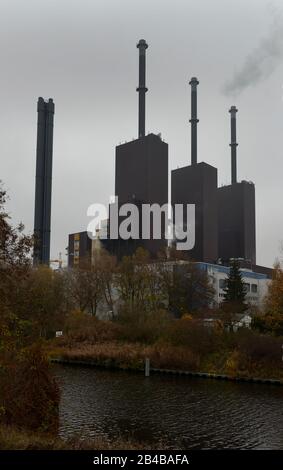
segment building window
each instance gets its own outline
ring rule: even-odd
[[[219,279],[219,288],[221,289],[225,289],[226,287],[226,279]]]
[[[257,293],[258,291],[258,286],[256,284],[252,284],[251,289],[253,293]]]

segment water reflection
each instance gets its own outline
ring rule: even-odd
[[[147,442],[162,441],[173,447],[185,445],[187,449],[237,448],[246,449],[283,449],[283,420],[282,411],[283,387],[238,383],[168,376],[153,376],[146,378],[141,375],[122,372],[110,372],[89,368],[66,366],[57,366],[53,369],[62,386],[62,399],[60,413],[61,425],[60,432],[63,437],[75,434],[85,437],[103,436],[107,439],[112,439],[118,436],[128,436]]]

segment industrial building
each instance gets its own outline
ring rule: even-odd
[[[162,141],[160,136],[153,134],[149,134],[133,141],[116,147],[115,195],[118,196],[119,206],[126,203],[133,203],[137,208],[141,217],[142,204],[157,204],[161,206],[168,203],[168,145]],[[119,255],[133,253],[138,246],[142,246],[150,252],[152,256],[156,256],[159,251],[166,247],[167,243],[165,236],[165,220],[163,216],[161,235],[161,240],[153,239],[151,232],[150,239],[142,239],[142,233],[141,218],[140,216],[139,239],[118,240],[118,249]]]
[[[218,202],[218,254],[220,259],[227,260],[231,258],[242,258],[249,261],[253,264],[256,264],[256,228],[255,205],[255,187],[253,183],[245,181],[237,182],[237,147],[238,145],[236,137],[236,118],[237,108],[233,105],[230,110],[231,116],[231,185],[220,187],[217,192]]]
[[[38,100],[37,110],[38,114],[37,133],[36,168],[35,201],[34,226],[34,236],[35,240],[33,257],[34,265],[41,264],[49,265],[50,261],[50,243],[51,221],[51,205],[52,183],[53,138],[54,108],[54,104],[52,98],[47,101],[40,97]]]
[[[191,164],[171,171],[171,202],[173,209],[173,222],[175,223],[174,205],[179,204],[195,204],[195,246],[184,254],[202,269],[206,269],[216,289],[216,303],[221,301],[223,294],[223,280],[229,273],[229,262],[231,258],[240,260],[243,277],[248,289],[248,299],[260,305],[271,274],[271,270],[256,265],[255,187],[250,181],[237,182],[237,155],[236,118],[237,108],[233,105],[229,111],[231,116],[231,185],[218,187],[217,169],[205,162],[198,162],[197,147],[197,126],[199,122],[197,112],[197,88],[200,82],[194,77],[190,80],[191,92]],[[118,207],[128,203],[134,204],[141,215],[141,206],[145,204],[162,206],[168,202],[168,146],[162,139],[160,134],[146,133],[145,119],[146,75],[146,55],[147,43],[142,38],[137,45],[139,52],[139,85],[137,89],[139,98],[138,129],[138,139],[116,146],[115,163],[115,194],[118,199]],[[120,238],[112,240],[110,236],[111,214],[111,204],[109,220],[105,222],[103,231],[105,236],[100,240],[102,246],[120,259],[124,255],[132,255],[140,245],[148,250],[154,259],[158,252],[167,247],[167,241],[165,235],[165,220],[163,215],[161,230],[161,239],[154,240],[151,233],[149,239],[142,239],[142,227],[140,223],[138,236],[125,240]],[[93,242],[88,236],[87,231],[69,235],[69,266],[79,266],[83,260],[91,260],[93,251]],[[186,211],[184,211],[184,228],[188,230],[190,222],[186,220]],[[119,215],[119,225],[128,215]]]
[[[171,174],[171,201],[173,208],[177,204],[195,204],[195,247],[187,252],[190,259],[195,261],[216,262],[218,257],[217,220],[217,169],[206,163],[202,162],[194,165],[173,170]],[[187,224],[186,215],[186,211],[184,211],[184,224]]]
[[[167,246],[167,241],[165,238],[165,218],[163,213],[161,227],[161,239],[153,239],[153,235],[151,231],[149,239],[142,239],[141,213],[143,204],[157,204],[161,206],[168,203],[168,145],[162,141],[161,136],[152,133],[145,135],[145,95],[148,90],[146,86],[146,50],[148,46],[145,40],[141,39],[137,45],[139,52],[139,85],[137,89],[139,96],[138,131],[138,138],[130,142],[120,145],[116,147],[115,170],[115,194],[118,198],[119,209],[124,204],[129,203],[133,204],[138,208],[140,225],[137,239],[132,237],[127,240],[119,238],[115,246],[115,254],[120,258],[124,255],[133,254],[139,246],[148,250],[154,258],[160,250]],[[127,217],[119,217],[119,224]]]
[[[195,226],[195,247],[187,253],[191,260],[216,263],[218,260],[227,261],[232,258],[244,259],[255,265],[256,261],[256,227],[255,204],[255,185],[249,181],[237,182],[237,155],[236,118],[237,108],[233,105],[229,111],[231,115],[231,185],[217,188],[217,169],[206,163],[197,163],[197,125],[199,121],[197,117],[197,86],[200,82],[194,77],[189,83],[192,87],[191,96],[191,165],[173,170],[171,174],[171,201],[173,208],[176,203],[189,204],[195,204],[196,217]]]
[[[197,78],[193,77],[190,82],[191,90],[191,165],[181,168],[174,169],[171,173],[171,202],[173,209],[173,220],[175,224],[174,206],[177,204],[195,204],[195,245],[193,249],[188,251],[189,258],[195,261],[216,262],[218,255],[218,231],[217,200],[217,169],[205,162],[197,163],[197,124],[199,121],[197,117],[197,87],[199,83]],[[188,224],[184,216],[184,224]]]
[[[75,267],[85,267],[86,265],[90,265],[91,261],[92,249],[92,244],[93,240],[88,236],[87,230],[82,232],[74,233],[69,235],[68,248],[68,266],[72,268]]]
[[[227,260],[231,258],[242,258],[246,260],[250,260],[252,264],[256,264],[256,251],[255,228],[255,185],[251,182],[243,181],[229,186],[224,186],[218,189],[218,228],[219,232],[218,245],[218,252],[221,259]]]

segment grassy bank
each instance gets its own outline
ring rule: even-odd
[[[90,362],[98,366],[110,368],[116,368],[130,370],[143,370],[145,358],[150,358],[151,366],[157,368],[175,368],[191,370],[197,370],[198,361],[196,357],[185,348],[176,348],[168,346],[150,346],[134,343],[121,343],[111,342],[113,343],[81,344],[72,348],[64,347],[52,349],[49,356],[53,358],[59,357],[69,361],[79,361]]]
[[[235,378],[240,377],[283,380],[283,373],[282,366],[271,362],[267,363],[265,359],[256,361],[250,359],[250,357],[246,357],[237,350],[224,350],[212,353],[200,355],[193,352],[189,348],[182,346],[177,346],[156,344],[152,345],[145,345],[137,343],[126,343],[113,341],[93,344],[84,342],[69,346],[65,345],[53,347],[49,347],[49,354],[50,358],[61,358],[67,361],[81,361],[102,367],[109,368],[115,368],[127,370],[143,370],[145,358],[150,358],[151,368],[164,369],[170,369],[197,372],[204,372],[210,374],[221,374],[230,376]]]
[[[163,443],[158,443],[149,445],[145,443],[119,438],[111,441],[104,438],[103,437],[91,439],[81,439],[75,436],[67,440],[64,440],[58,437],[53,437],[49,435],[31,433],[27,431],[8,426],[0,426],[0,450],[158,450],[166,449]]]

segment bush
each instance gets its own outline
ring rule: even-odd
[[[121,326],[120,333],[120,339],[132,342],[139,342],[147,344],[153,344],[163,335],[167,327],[171,322],[171,318],[166,310],[160,310],[149,312],[137,309],[133,310],[125,306],[120,311],[117,318],[117,323]]]
[[[200,358],[197,354],[193,353],[190,349],[183,347],[162,346],[157,348],[151,352],[150,356],[151,362],[151,366],[154,368],[161,368],[169,369],[167,368],[182,370],[194,371],[199,369],[200,363]]]
[[[215,351],[219,345],[221,336],[213,329],[204,326],[195,320],[191,320],[190,317],[184,317],[171,323],[168,327],[164,337],[165,341],[174,346],[181,346],[189,348],[194,353],[201,355],[208,354]]]
[[[41,345],[36,344],[24,351],[18,361],[11,365],[7,365],[4,373],[1,378],[1,399],[0,406],[2,410],[1,420],[6,424],[13,425],[32,431],[44,432],[54,434],[58,433],[59,419],[59,408],[60,394],[58,386],[50,371],[49,363],[42,349]]]
[[[236,333],[236,338],[238,349],[242,354],[248,357],[251,361],[258,362],[262,362],[272,364],[281,364],[281,353],[282,339],[276,338],[266,335],[260,335],[250,330],[246,329],[241,329]]]
[[[267,313],[269,314],[255,316],[252,323],[252,327],[262,333],[266,333],[273,334],[277,336],[283,335],[283,314],[279,315],[277,314]]]
[[[72,344],[85,342],[90,343],[105,342],[112,341],[118,338],[120,334],[120,329],[119,325],[110,321],[102,321],[88,314],[77,311],[73,311],[67,318],[64,330],[65,330],[66,336],[56,342],[60,345],[68,344],[66,345],[71,346]]]

